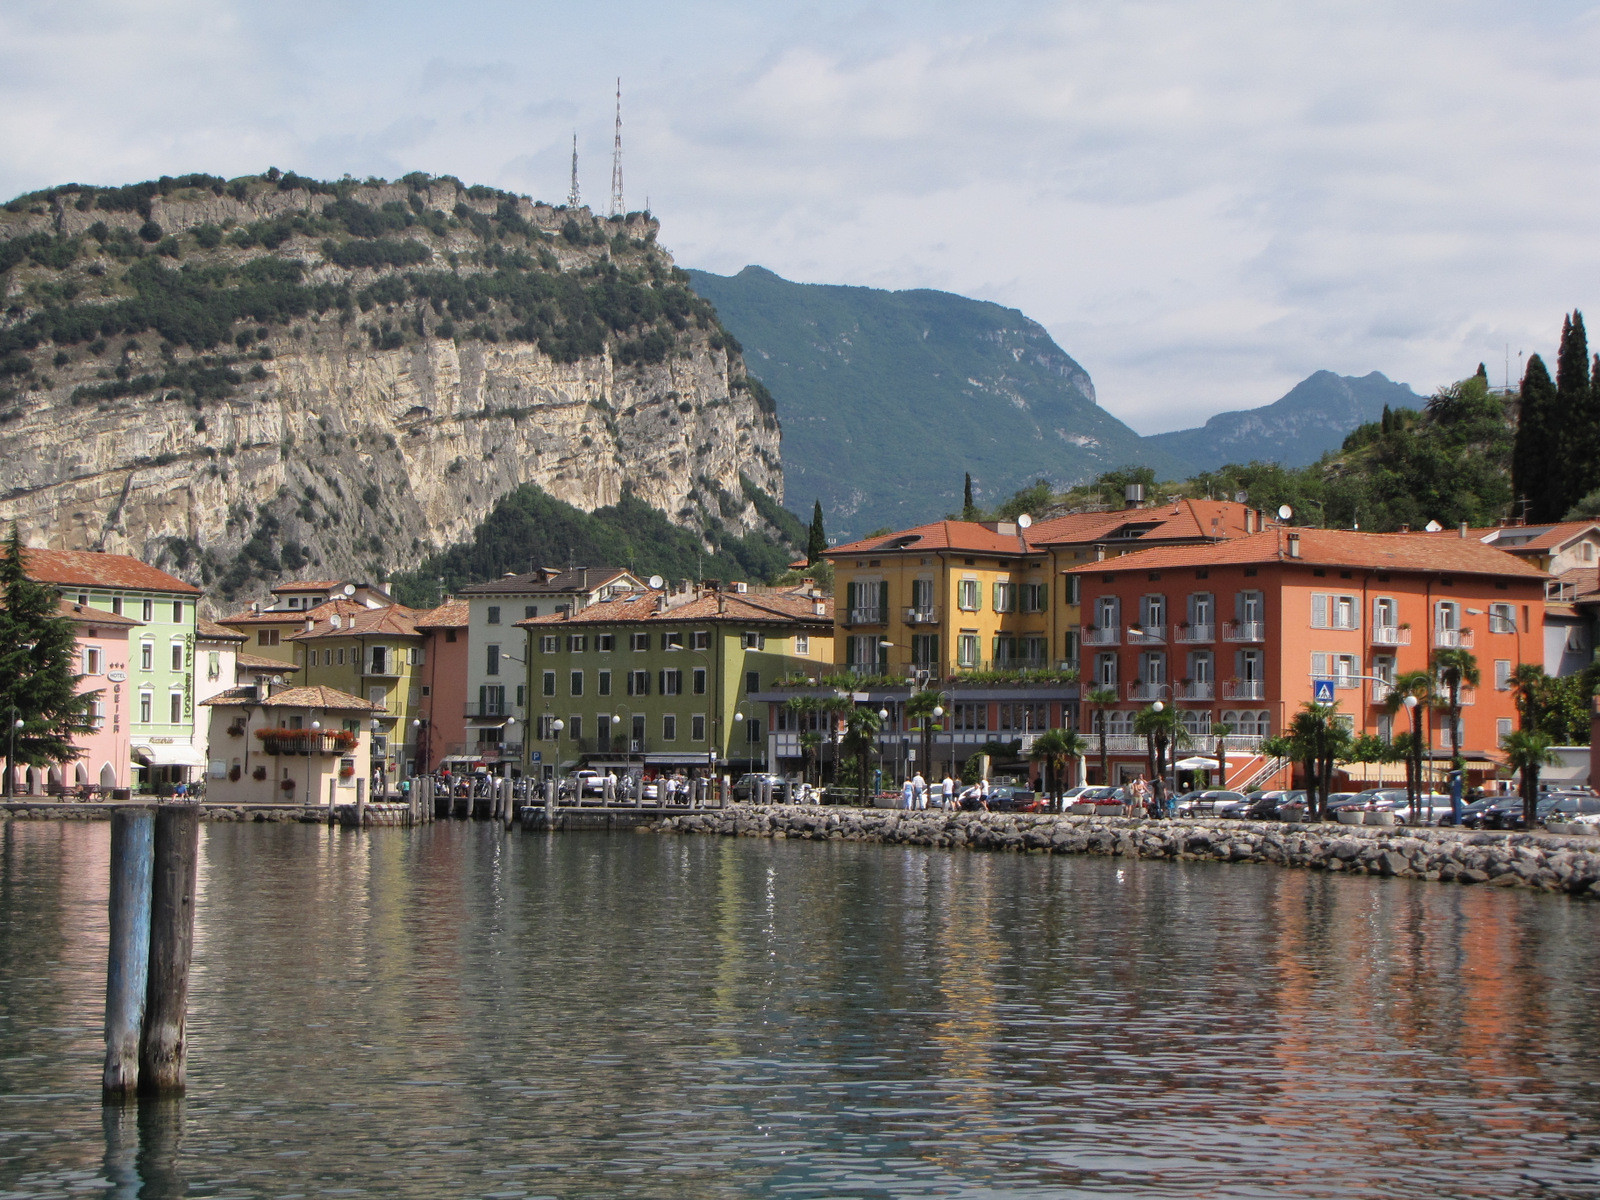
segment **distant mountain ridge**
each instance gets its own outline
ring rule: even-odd
[[[1321,369],[1302,381],[1276,402],[1256,409],[1220,413],[1210,418],[1204,426],[1147,436],[1144,442],[1153,449],[1165,452],[1183,464],[1185,474],[1258,459],[1276,461],[1289,468],[1310,465],[1326,452],[1339,449],[1348,433],[1361,424],[1379,419],[1384,408],[1420,408],[1425,401],[1406,384],[1393,382],[1376,370],[1362,377],[1341,376]]]
[[[1037,324],[1017,310],[936,290],[888,291],[862,287],[794,283],[756,265],[730,277],[690,270],[690,286],[716,306],[721,321],[746,348],[746,366],[777,398],[782,426],[782,453],[789,503],[808,516],[812,497],[822,500],[828,534],[844,539],[884,526],[904,528],[960,508],[963,474],[971,472],[977,502],[992,505],[1039,476],[1059,485],[1082,481],[1131,462],[1146,462],[1170,476],[1179,465],[1097,404],[1090,375]]]

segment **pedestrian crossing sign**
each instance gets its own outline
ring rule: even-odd
[[[1314,679],[1314,702],[1320,704],[1331,704],[1335,702],[1335,681],[1331,679]]]

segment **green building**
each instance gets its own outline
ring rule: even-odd
[[[659,774],[738,773],[766,765],[766,706],[749,700],[784,676],[825,673],[832,664],[832,603],[808,589],[747,591],[734,584],[726,589],[639,590],[583,609],[578,615],[554,614],[516,623],[527,631],[527,729],[525,767],[537,775],[580,767]]]

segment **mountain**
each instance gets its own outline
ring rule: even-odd
[[[1147,436],[1146,444],[1180,461],[1186,474],[1230,464],[1270,459],[1290,468],[1315,462],[1323,453],[1340,449],[1346,435],[1360,425],[1380,418],[1384,407],[1420,409],[1425,401],[1406,384],[1394,383],[1377,371],[1362,377],[1341,376],[1322,369],[1303,380],[1280,399],[1259,409],[1217,413],[1201,427]]]
[[[637,500],[716,547],[753,533],[785,540],[769,518],[783,498],[778,425],[770,394],[747,374],[734,342],[657,241],[658,223],[643,214],[607,219],[444,177],[325,183],[275,171],[230,181],[201,174],[115,188],[67,185],[17,198],[0,208],[0,418],[0,522],[16,521],[31,544],[130,553],[191,579],[230,601],[258,596],[278,574],[380,578],[471,537],[500,498],[526,484],[586,512]]]
[[[1014,309],[934,290],[887,291],[863,287],[793,283],[754,265],[730,277],[690,270],[689,281],[743,345],[750,370],[776,395],[783,423],[783,458],[789,502],[808,517],[813,497],[822,499],[828,534],[844,541],[881,526],[911,526],[961,508],[964,474],[971,472],[977,503],[992,505],[1041,476],[1059,484],[1083,481],[1130,462],[1147,462],[1168,476],[1177,466],[1163,451],[1152,452],[1135,432],[1097,406],[1088,372],[1056,345],[1043,328]]]

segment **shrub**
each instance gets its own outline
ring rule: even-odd
[[[164,235],[164,231],[160,225],[152,220],[146,220],[138,231],[138,236],[147,243],[155,243],[160,241]]]

